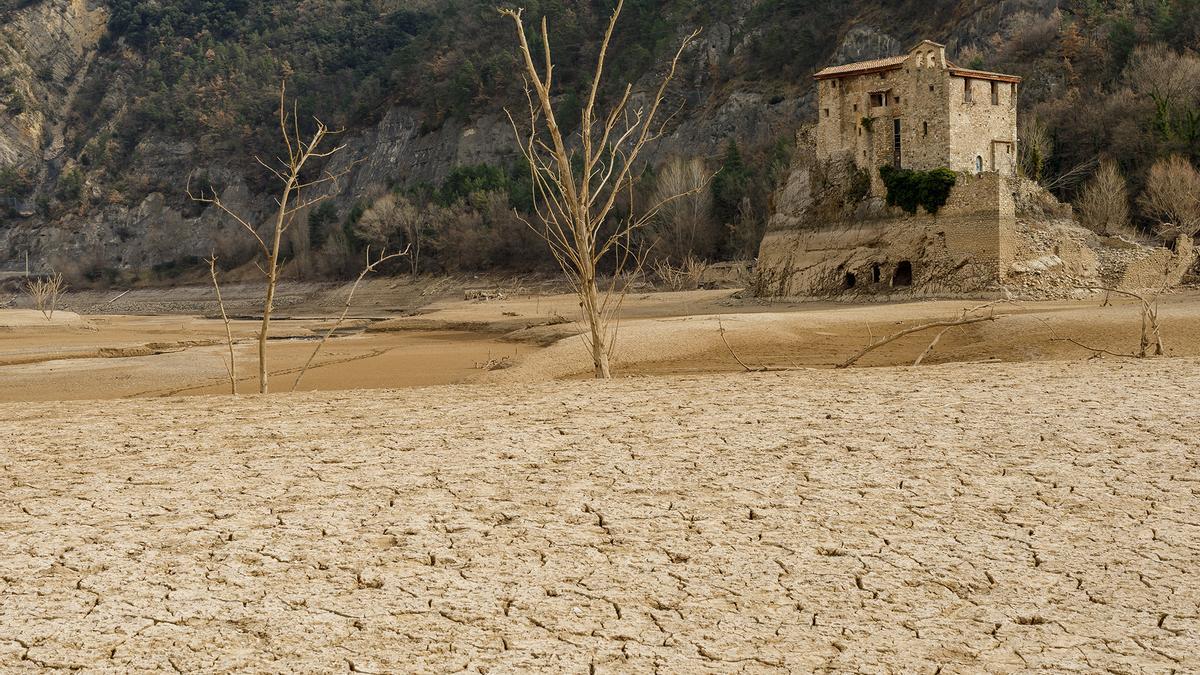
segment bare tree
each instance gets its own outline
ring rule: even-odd
[[[1185,157],[1173,156],[1158,161],[1152,166],[1147,178],[1145,190],[1138,201],[1147,215],[1158,220],[1156,230],[1164,239],[1173,240],[1179,236],[1195,237],[1200,231],[1200,174]]]
[[[214,287],[216,298],[226,332],[229,359],[226,367],[231,387],[231,395],[238,396],[235,365],[234,344],[231,328],[230,320],[226,311],[217,277],[217,258],[214,252],[208,260],[212,282]]]
[[[676,195],[635,216],[632,201],[634,170],[646,145],[662,135],[666,123],[656,121],[667,87],[676,73],[682,53],[699,33],[695,31],[683,40],[648,108],[631,109],[632,85],[628,85],[608,114],[597,114],[598,99],[610,44],[624,1],[618,0],[602,39],[589,92],[583,106],[577,144],[571,144],[559,124],[553,103],[554,68],[547,22],[543,16],[540,28],[541,54],[536,58],[527,39],[521,9],[501,9],[501,13],[513,21],[524,66],[529,119],[526,133],[508,113],[522,153],[530,165],[539,234],[547,241],[553,254],[577,293],[588,330],[585,336],[591,352],[596,378],[611,378],[610,358],[615,345],[620,308],[627,289],[625,275],[631,262],[642,260],[631,248],[632,234],[654,218],[664,203],[684,195]],[[611,281],[601,290],[597,277],[602,262],[610,256],[615,270]],[[630,194],[628,215],[618,218],[613,211],[623,190]],[[619,222],[609,223],[610,215]]]
[[[224,204],[215,190],[207,195],[203,192],[195,196],[187,187],[188,197],[195,201],[211,204],[235,220],[247,230],[258,245],[265,265],[260,267],[266,281],[261,328],[258,336],[259,374],[259,393],[266,394],[269,388],[269,373],[267,359],[268,334],[278,282],[282,271],[281,248],[284,234],[294,222],[297,215],[334,195],[325,185],[333,184],[335,190],[337,181],[349,172],[349,168],[336,174],[325,172],[313,178],[305,169],[311,169],[310,162],[330,157],[345,148],[344,144],[322,151],[322,145],[330,135],[340,133],[329,129],[323,122],[314,118],[315,128],[307,138],[301,133],[298,115],[294,109],[289,113],[286,100],[286,83],[281,83],[278,112],[280,129],[287,155],[276,159],[278,168],[256,157],[256,161],[270,172],[280,183],[280,193],[276,200],[277,208],[266,238],[260,235],[255,226]]]
[[[418,274],[422,247],[424,240],[426,217],[405,197],[392,193],[388,193],[379,198],[364,212],[355,227],[355,234],[383,250],[394,244],[396,239],[402,239],[409,260],[410,272],[414,275]]]
[[[366,263],[359,275],[350,289],[341,314],[335,322],[324,334],[312,353],[299,372],[291,388],[292,393],[297,391],[302,379],[324,346],[345,320],[350,310],[355,293],[365,277],[374,272],[381,265],[389,260],[410,254],[408,249],[392,254],[381,253],[378,258],[372,260],[369,246],[366,252]]]
[[[1138,351],[1131,353],[1121,353],[1090,345],[1070,337],[1060,337],[1046,319],[1040,320],[1051,330],[1051,342],[1067,342],[1094,353],[1094,355],[1107,355],[1125,358],[1147,358],[1153,356],[1164,356],[1165,352],[1159,320],[1159,298],[1162,291],[1151,294],[1142,293],[1106,287],[1086,287],[1082,290],[1105,291],[1104,307],[1110,304],[1110,295],[1117,294],[1137,300],[1140,306],[1141,326]],[[1166,280],[1162,289],[1166,288]]]
[[[1101,235],[1113,236],[1118,235],[1132,236],[1134,232],[1130,226],[1129,197],[1126,181],[1116,163],[1109,159],[1102,161],[1091,181],[1085,185],[1075,205],[1080,222],[1085,226]]]
[[[50,276],[27,280],[25,286],[27,294],[31,297],[36,309],[41,312],[48,322],[52,319],[61,295],[66,291],[67,285],[61,274],[53,272]]]
[[[659,171],[652,202],[665,204],[658,216],[646,229],[653,235],[656,255],[665,255],[671,262],[682,263],[692,256],[705,256],[712,252],[714,239],[711,221],[712,191],[698,188],[707,184],[712,175],[701,158],[686,159],[674,158],[666,163]],[[686,194],[686,198],[672,200],[672,196]]]

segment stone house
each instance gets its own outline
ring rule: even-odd
[[[816,142],[818,159],[850,159],[871,175],[873,191],[880,195],[882,187],[878,169],[885,165],[921,170],[948,168],[957,172],[975,174],[994,172],[1006,176],[1016,176],[1018,76],[959,68],[946,60],[945,46],[925,40],[905,55],[826,68],[814,74],[818,84],[819,96]]]

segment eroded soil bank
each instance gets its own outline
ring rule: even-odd
[[[407,281],[381,280],[362,289],[351,317],[328,344],[302,382],[300,390],[367,390],[486,381],[531,382],[588,376],[589,352],[579,335],[578,302],[573,296],[516,286],[488,300],[465,300],[463,289],[437,290],[432,280],[416,286]],[[130,312],[176,311],[192,314],[56,314],[53,322],[30,310],[0,310],[0,401],[119,398],[223,393],[229,391],[224,326],[203,289],[139,290],[112,303],[99,296],[73,298],[81,311],[107,310],[121,304]],[[619,375],[737,372],[745,368],[832,367],[872,340],[923,322],[953,318],[980,300],[935,300],[886,304],[806,303],[766,303],[739,298],[733,290],[632,294],[627,298],[615,357]],[[1090,299],[1002,304],[992,309],[1001,319],[948,331],[925,360],[927,364],[992,361],[1082,361],[1099,354],[1078,344],[1116,353],[1135,352],[1140,338],[1140,305],[1127,299]],[[273,391],[288,391],[319,340],[338,314],[346,289],[289,287],[284,310],[272,325],[269,364]],[[1200,356],[1200,293],[1190,291],[1163,297],[1160,312],[1164,342],[1169,356]],[[239,392],[256,391],[258,323],[248,314],[233,321]],[[908,336],[862,359],[861,366],[910,365],[928,346],[936,332]],[[234,289],[232,304],[245,313],[253,310],[253,289]]]

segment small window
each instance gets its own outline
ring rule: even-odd
[[[829,116],[829,108],[828,110],[827,108],[823,110],[824,116],[824,117],[828,118]]]
[[[964,78],[964,102],[969,103],[973,102],[971,80]]]
[[[886,105],[886,93],[871,93],[870,96],[870,103],[871,107],[882,107]]]
[[[859,107],[857,103],[856,103],[854,104],[853,105],[853,111],[856,112],[858,111]]]
[[[997,83],[994,81],[990,83],[991,95],[991,99],[992,105],[999,105],[999,88]]]
[[[872,282],[877,284],[880,283],[882,276],[882,267],[877,263],[872,266]]]
[[[880,72],[879,75],[879,79],[882,80],[886,79],[886,75],[884,72]]]
[[[935,88],[933,84],[930,84],[929,87],[929,91],[932,92],[933,92]]]
[[[983,170],[983,160],[981,156],[977,156],[975,159],[975,174],[982,174]]]
[[[924,123],[923,121],[923,135],[927,137],[929,129],[929,125],[927,121],[926,120]]]
[[[896,96],[895,99],[895,103],[899,104],[901,102],[901,98],[900,96]]]

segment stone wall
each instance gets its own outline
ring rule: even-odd
[[[845,220],[827,223],[806,222],[795,228],[769,230],[760,252],[760,264],[778,277],[776,285],[781,296],[810,296],[879,294],[942,295],[998,290],[1015,255],[1014,244],[1015,210],[1008,179],[993,173],[975,177],[961,175],[946,205],[934,216],[919,210],[915,216],[884,205],[879,198],[870,199]]]
[[[1017,137],[1016,84],[960,77],[949,77],[949,103],[950,137],[947,167],[955,171],[976,172],[976,159],[980,158],[983,171],[995,171],[1011,176],[1016,174],[1016,141]],[[966,100],[965,92],[968,85],[972,91],[971,100]],[[992,86],[996,89],[997,103],[993,104]]]

